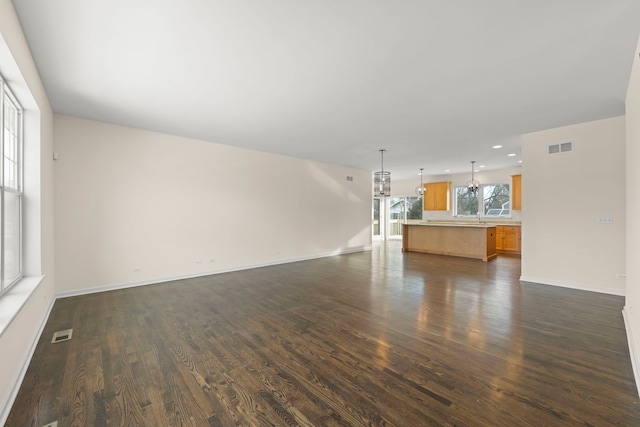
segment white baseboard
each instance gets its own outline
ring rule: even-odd
[[[11,409],[16,398],[25,376],[40,338],[45,327],[56,299],[52,298],[45,313],[40,322],[40,325],[32,338],[31,343],[22,363],[19,372],[17,372],[12,383],[10,392],[7,396],[4,402],[1,402],[0,407],[0,426],[4,425],[9,415]]]
[[[143,281],[114,284],[63,292],[56,293],[56,298],[63,298],[129,288],[173,281],[200,277],[250,269],[290,263],[310,260],[373,250],[371,246],[363,247],[351,248],[312,256],[296,258],[265,263],[248,265],[226,269],[221,269],[177,276],[157,278]]]
[[[622,312],[626,331],[631,362],[636,385],[637,390],[640,397],[640,354],[636,350],[640,344],[634,341],[634,336],[632,328],[632,323],[630,318],[630,314],[627,306],[625,306]]]
[[[624,289],[618,290],[599,288],[572,283],[566,283],[545,279],[529,277],[521,276],[520,279],[521,282],[529,282],[546,285],[568,288],[572,289],[588,291],[613,295],[621,296],[625,296]]]

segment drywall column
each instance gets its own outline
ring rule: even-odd
[[[640,262],[640,217],[640,186],[631,184],[639,182],[640,176],[640,126],[640,42],[636,51],[626,98],[626,156],[627,166],[626,170],[627,188],[626,192],[627,208],[627,232],[626,251],[627,269],[624,316],[632,362],[636,381],[636,385],[640,387]]]
[[[620,295],[625,293],[625,233],[626,229],[625,206],[625,118],[621,116],[523,135],[522,195],[523,199],[522,224],[522,280]],[[572,141],[573,151],[547,154],[548,145]]]

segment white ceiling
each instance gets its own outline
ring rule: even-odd
[[[423,166],[427,175],[470,171],[470,159],[490,169],[518,166],[521,133],[624,114],[624,100],[636,43],[640,32],[640,0],[629,0],[251,0],[13,0],[46,89],[55,112],[226,144],[371,170],[380,169],[380,149],[385,147],[385,170],[391,170],[393,179],[414,178]]]

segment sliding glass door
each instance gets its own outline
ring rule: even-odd
[[[373,239],[380,239],[381,237],[380,211],[381,207],[381,199],[374,196],[373,202],[372,225],[372,231]]]
[[[399,196],[401,197],[377,198],[373,199],[372,231],[374,240],[385,240],[389,238],[401,238],[402,234],[402,226],[404,223],[421,221],[423,212],[422,198],[414,196]]]
[[[404,197],[394,197],[390,198],[389,221],[390,225],[389,229],[390,233],[390,238],[401,238],[402,234],[402,224],[407,223],[421,221],[423,212],[422,199],[421,197],[411,196],[406,196]]]

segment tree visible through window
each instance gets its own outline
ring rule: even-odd
[[[456,215],[461,216],[477,216],[479,212],[483,216],[510,216],[510,189],[508,184],[486,184],[480,186],[479,190],[475,193],[469,191],[467,187],[456,187],[455,191],[456,197]]]
[[[478,199],[477,192],[473,192],[469,191],[467,187],[456,187],[456,214],[460,216],[476,216],[478,212]]]
[[[510,193],[508,184],[498,184],[496,185],[483,185],[482,188],[484,197],[483,198],[483,207],[485,216],[490,216],[494,215],[499,216],[510,216]]]
[[[407,220],[422,220],[423,210],[423,204],[422,197],[408,197],[407,202],[410,207],[407,211]]]

